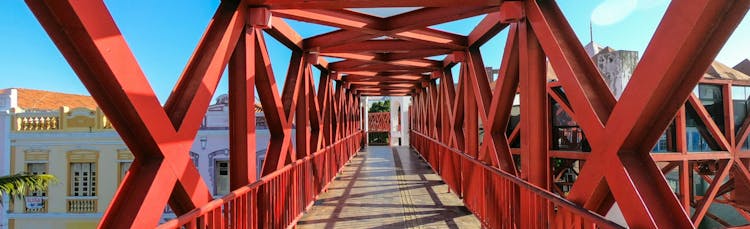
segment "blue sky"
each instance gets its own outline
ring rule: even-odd
[[[179,76],[218,4],[218,0],[159,1],[141,0],[118,1],[114,0],[105,0],[120,29],[161,101],[165,101]],[[23,2],[19,0],[6,0],[0,2],[0,88],[31,88],[79,94],[88,94],[67,63]],[[573,0],[558,0],[560,6],[582,42],[589,43],[589,23],[593,21],[593,37],[597,43],[619,49],[635,50],[641,53],[645,48],[668,4],[667,0],[618,0],[588,1],[585,5]],[[746,17],[716,59],[732,67],[743,59],[750,57],[750,17]],[[291,52],[268,36],[267,42],[277,80],[280,86],[283,81]],[[481,48],[484,58],[485,65],[498,68],[506,33],[502,32]],[[475,17],[456,22],[438,25],[432,27],[466,35],[482,17]],[[336,29],[335,28],[288,21],[304,38]],[[370,10],[363,11],[380,15],[398,11],[393,9]],[[223,79],[217,93],[226,93],[227,81]]]

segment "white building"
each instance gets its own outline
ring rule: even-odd
[[[409,109],[411,105],[411,96],[366,96],[363,105],[366,105],[365,112],[376,102],[380,102],[390,100],[390,145],[395,146],[409,146]],[[365,116],[365,120],[363,123],[367,132],[369,123],[368,116]]]

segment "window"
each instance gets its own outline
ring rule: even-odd
[[[670,149],[669,142],[667,134],[670,133],[673,128],[673,127],[672,123],[670,125],[664,133],[662,133],[662,134],[652,150],[652,153],[665,152],[670,152]]]
[[[124,177],[127,173],[129,169],[132,164],[132,162],[120,162],[119,165],[119,183],[121,184],[124,179]]]
[[[721,150],[720,146],[714,138],[708,133],[707,124],[702,121],[694,107],[690,104],[686,104],[686,135],[688,151],[693,152],[704,152]],[[725,132],[724,125],[724,111],[722,87],[718,85],[700,84],[692,91],[699,99],[704,108],[708,113],[711,119],[723,134]]]
[[[721,86],[719,85],[703,84],[699,84],[697,88],[698,88],[699,94],[697,94],[702,104],[709,114],[719,129],[723,132],[725,132],[724,125],[723,90]]]
[[[70,163],[70,170],[70,195],[78,197],[81,196],[96,196],[96,163]]]
[[[28,163],[27,166],[27,172],[32,175],[48,174],[47,173],[47,167],[48,167],[47,163]],[[29,196],[47,196],[47,195],[46,191],[34,191],[36,192],[31,192],[30,191]]]
[[[732,86],[732,96],[734,116],[735,132],[737,138],[741,137],[740,134],[741,134],[740,129],[744,121],[750,112],[750,87],[746,86]],[[742,145],[742,150],[748,150],[750,145],[750,138],[747,138]]]
[[[674,192],[679,192],[679,181],[678,181],[674,179],[667,179],[668,183],[670,187],[673,191]]]
[[[43,190],[38,190],[40,191],[26,192],[27,197],[24,200],[25,209],[23,210],[27,213],[42,213],[47,212],[47,192]],[[46,163],[28,163],[26,166],[26,170],[29,174],[36,175],[47,174],[48,164]]]
[[[553,116],[552,121],[552,149],[556,150],[579,151],[590,152],[590,147],[584,138],[584,134],[582,130],[572,118],[556,101],[552,100],[552,104],[551,115]]]
[[[224,160],[219,161],[215,161],[214,172],[214,179],[215,183],[214,184],[215,190],[214,195],[224,195],[229,193],[229,168],[228,161]]]

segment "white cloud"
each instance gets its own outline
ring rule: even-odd
[[[603,26],[611,25],[620,22],[628,16],[635,10],[638,5],[638,0],[606,0],[601,3],[592,11],[591,18],[592,23],[596,25]]]

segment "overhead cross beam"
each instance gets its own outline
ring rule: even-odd
[[[324,24],[346,29],[340,30],[306,39],[305,46],[309,49],[316,49],[336,45],[366,41],[375,38],[385,36],[440,46],[448,48],[461,48],[466,46],[466,37],[424,27],[463,18],[479,15],[496,10],[494,7],[466,7],[457,9],[435,8],[425,8],[386,18],[380,18],[350,11],[346,17],[352,19],[357,18],[355,23],[346,23],[335,20]],[[320,20],[315,18],[305,17],[305,14],[287,15],[287,16],[302,20]],[[340,15],[348,11],[336,11],[329,13]],[[447,11],[452,11],[446,15]]]
[[[292,0],[252,0],[247,3],[251,5],[263,5],[268,6],[274,9],[330,9],[353,8],[389,7],[452,7],[456,6],[456,2],[451,0],[361,0],[357,1],[339,0],[319,0],[303,1],[303,2]],[[494,6],[499,5],[500,2],[496,1],[480,0],[468,0],[460,2],[462,6]]]
[[[274,3],[266,2],[271,7],[275,16],[341,28],[339,30],[304,39],[302,46],[307,50],[318,55],[346,59],[329,65],[330,70],[345,74],[356,75],[407,74],[417,74],[438,71],[444,67],[441,62],[427,59],[427,57],[445,54],[458,50],[462,50],[469,46],[468,37],[433,29],[427,27],[434,25],[497,11],[500,9],[499,4],[468,5],[459,7],[427,7],[385,18],[378,17],[345,9],[331,9],[319,8],[315,9],[299,8],[274,7]],[[488,25],[490,31],[481,34],[482,38],[490,37],[501,28],[494,25]],[[380,78],[376,81],[385,82],[386,78]],[[343,81],[350,81],[347,77]]]

